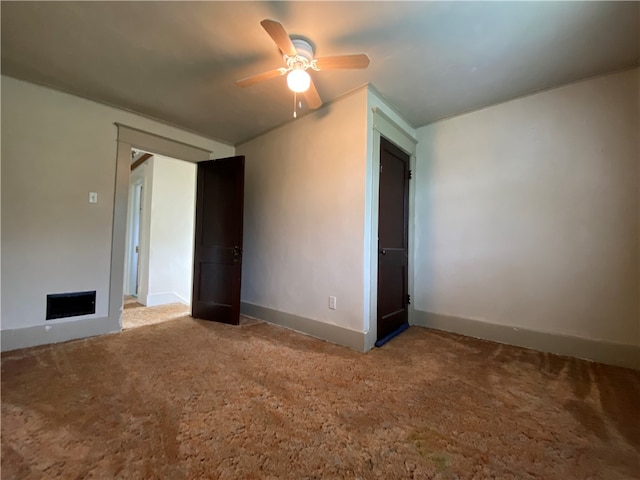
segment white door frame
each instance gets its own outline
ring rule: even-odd
[[[125,276],[124,291],[125,295],[133,295],[137,294],[136,289],[138,270],[138,264],[139,252],[136,252],[136,246],[140,247],[140,227],[142,223],[141,201],[140,194],[143,187],[144,173],[146,166],[142,165],[130,174],[130,183],[128,203],[127,238],[125,257],[126,261],[125,270],[126,274]]]
[[[365,258],[369,265],[365,265],[365,319],[365,351],[372,348],[377,340],[377,297],[378,275],[378,230],[379,196],[380,142],[380,137],[383,136],[410,155],[410,169],[415,172],[417,140],[389,116],[376,106],[371,108],[371,150],[368,175],[370,179],[368,183],[366,220],[365,235]],[[413,293],[414,261],[414,230],[415,194],[414,179],[409,184],[409,232],[408,259],[409,263],[408,274],[408,292],[411,298],[415,298]],[[413,305],[409,305],[408,313],[409,323],[413,324]]]
[[[127,239],[127,222],[129,187],[129,180],[131,164],[131,152],[133,148],[153,152],[170,157],[191,162],[197,162],[208,158],[212,158],[213,152],[181,142],[121,124],[116,122],[117,132],[117,145],[115,186],[111,253],[111,272],[110,279],[108,319],[110,327],[114,330],[121,330],[122,326],[121,320],[123,307],[125,271],[125,254]]]

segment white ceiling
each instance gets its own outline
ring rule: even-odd
[[[49,86],[121,107],[233,144],[246,140],[291,119],[294,100],[282,76],[246,89],[235,86],[235,80],[283,65],[279,52],[259,23],[264,17],[280,21],[290,34],[305,35],[315,43],[317,56],[365,53],[372,59],[368,70],[312,72],[312,76],[325,103],[369,82],[416,128],[446,117],[594,75],[640,65],[640,2],[181,2],[1,2],[1,66],[3,74]]]

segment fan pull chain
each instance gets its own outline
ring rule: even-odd
[[[294,119],[297,118],[297,94],[298,93],[294,92],[294,106],[293,117]]]

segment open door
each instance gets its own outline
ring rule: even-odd
[[[239,325],[242,259],[244,179],[244,156],[199,162],[197,175],[196,210],[192,301],[192,317]]]

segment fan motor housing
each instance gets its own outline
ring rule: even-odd
[[[291,40],[296,50],[298,56],[304,58],[309,62],[313,61],[314,55],[314,50],[311,44],[307,40],[300,38],[296,38]]]
[[[310,67],[316,69],[314,61],[314,50],[312,44],[307,40],[303,38],[292,38],[291,41],[296,50],[296,55],[292,56],[284,55],[283,57],[288,69],[291,70],[306,70]]]

